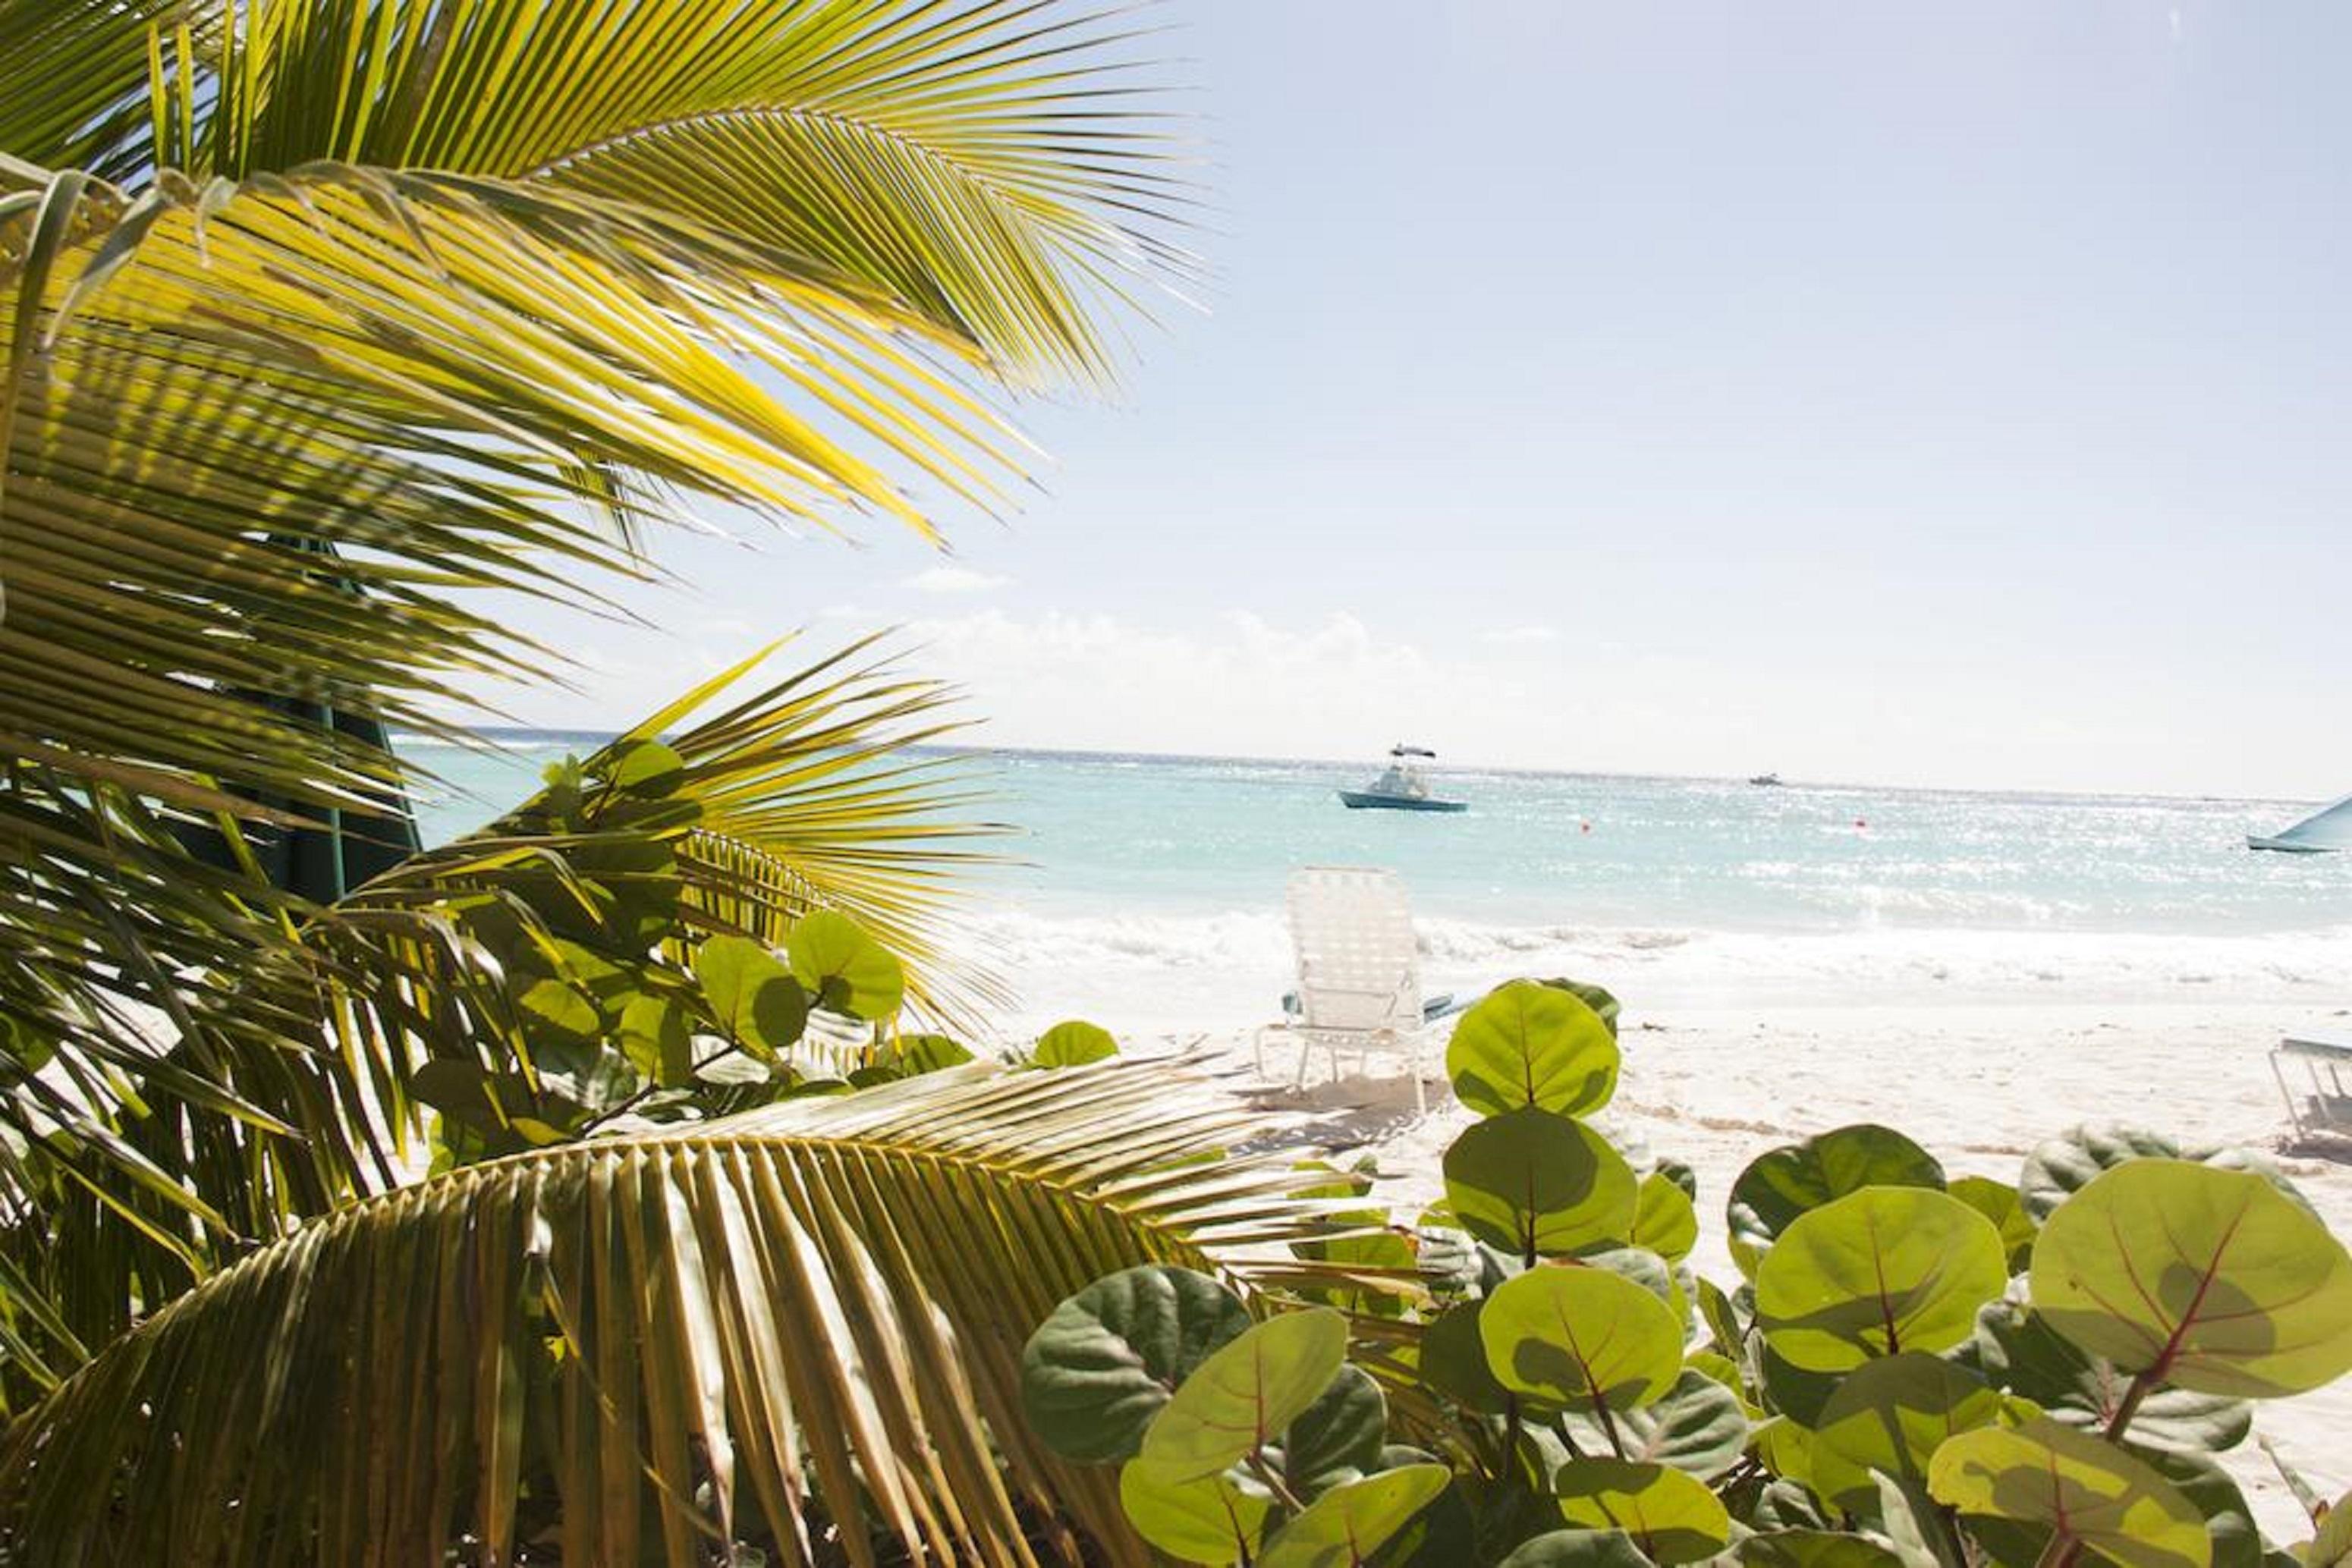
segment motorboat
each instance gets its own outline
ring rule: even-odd
[[[1751,786],[1770,787],[1783,787],[1784,782],[1776,772],[1768,772],[1751,777],[1747,780]]]
[[[1439,798],[1432,793],[1420,763],[1436,759],[1434,751],[1401,743],[1390,749],[1390,762],[1384,771],[1363,789],[1337,791],[1343,804],[1349,810],[1373,809],[1433,812],[1461,812],[1469,810],[1466,801]]]

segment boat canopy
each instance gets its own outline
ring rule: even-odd
[[[1434,759],[1436,756],[1435,751],[1425,748],[1399,743],[1391,747],[1390,753],[1391,757],[1415,757]]]
[[[2308,851],[2352,850],[2352,797],[2348,797],[2267,839],[2258,841],[2261,848],[2277,847]]]

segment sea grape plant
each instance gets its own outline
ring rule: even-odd
[[[431,1125],[436,1171],[624,1127],[726,1115],[797,1095],[841,1093],[970,1061],[974,1052],[946,1035],[902,1027],[908,984],[900,960],[848,915],[819,907],[799,915],[774,945],[686,918],[686,902],[701,894],[677,834],[696,821],[697,805],[679,789],[686,769],[677,752],[658,741],[643,739],[550,766],[540,795],[493,830],[449,848],[436,888],[449,894],[449,940],[475,950],[482,972],[506,977],[512,1002],[498,1002],[519,1048],[511,1069],[495,1072],[474,1055],[439,1054],[412,1074],[411,1093],[436,1113]],[[1117,1054],[1116,1040],[1096,1025],[1071,1019],[1048,1031],[1023,1059],[1040,1067],[1079,1065]],[[535,836],[575,845],[565,857],[525,856],[504,846]]]
[[[2351,1498],[2290,1555],[2260,1538],[2240,1490],[2212,1457],[2247,1438],[2253,1402],[2317,1389],[2352,1369],[2352,1258],[2279,1171],[2248,1151],[2192,1152],[2145,1132],[2079,1130],[2034,1150],[2015,1185],[1948,1174],[1927,1150],[1887,1126],[1849,1125],[1759,1155],[1734,1181],[1724,1209],[1735,1288],[1696,1277],[1686,1261],[1700,1235],[1691,1172],[1610,1138],[1599,1123],[1620,1071],[1614,1000],[1593,987],[1518,981],[1490,994],[1460,1020],[1446,1058],[1456,1097],[1480,1115],[1444,1154],[1444,1199],[1402,1226],[1370,1206],[1369,1173],[1331,1171],[1332,1233],[1298,1246],[1305,1267],[1293,1291],[1245,1301],[1213,1278],[1156,1265],[1108,1277],[1066,1301],[1029,1340],[1022,1374],[1034,1432],[1067,1460],[1120,1465],[1121,1500],[1138,1534],[1167,1560],[1203,1563],[1659,1567],[1722,1559],[1762,1568],[2070,1568],[2086,1555],[2127,1568],[2334,1568],[2346,1557]]]

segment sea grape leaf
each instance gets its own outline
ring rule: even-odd
[[[1654,1171],[1642,1179],[1637,1189],[1637,1205],[1631,1241],[1668,1260],[1676,1261],[1687,1256],[1698,1239],[1698,1225],[1694,1202],[1685,1191],[1663,1171]]]
[[[1988,1177],[1969,1176],[1952,1179],[1948,1189],[1951,1195],[1990,1218],[2000,1231],[2012,1274],[2025,1270],[2039,1224],[2026,1210],[2018,1188]]]
[[[1664,1568],[1707,1558],[1723,1550],[1730,1536],[1730,1521],[1723,1505],[1699,1479],[1669,1466],[1601,1458],[1575,1459],[1561,1467],[1553,1482],[1568,1522],[1591,1530],[1622,1529],[1647,1557]]]
[[[1620,1529],[1551,1531],[1523,1542],[1498,1564],[1498,1568],[1655,1568],[1630,1536]]]
[[[2035,1418],[2016,1428],[1983,1427],[1951,1437],[1938,1448],[1929,1469],[1931,1495],[1961,1513],[2063,1532],[2123,1568],[2211,1568],[2212,1541],[2205,1521],[2181,1493],[2147,1464],[2114,1445],[2046,1418]]]
[[[1736,1309],[1730,1298],[1710,1281],[1701,1278],[1696,1285],[1697,1302],[1702,1320],[1710,1330],[1712,1348],[1735,1363],[1742,1360],[1745,1350],[1746,1335]]]
[[[1816,1491],[1850,1512],[1866,1512],[1875,1501],[1874,1469],[1901,1481],[1924,1482],[1934,1453],[1951,1435],[1996,1423],[2002,1412],[2001,1396],[1981,1380],[1945,1360],[1918,1351],[1870,1361],[1845,1376],[1825,1403],[1813,1435],[1811,1474]]]
[[[1343,1364],[1330,1382],[1285,1429],[1278,1449],[1269,1448],[1268,1462],[1279,1468],[1291,1492],[1308,1500],[1380,1469],[1386,1434],[1388,1406],[1378,1384],[1360,1368]]]
[[[806,1024],[807,998],[790,970],[760,944],[744,936],[717,936],[704,939],[694,954],[693,968],[718,1025],[726,1037],[761,1060],[772,1063],[780,1051],[799,1039]]]
[[[968,1063],[976,1059],[971,1051],[947,1036],[934,1033],[902,1035],[896,1041],[889,1059],[890,1065],[902,1076],[915,1076]]]
[[[1728,1246],[1738,1268],[1752,1280],[1764,1250],[1802,1214],[1874,1185],[1943,1189],[1947,1182],[1941,1165],[1909,1138],[1892,1129],[1868,1123],[1837,1128],[1794,1145],[1773,1149],[1750,1163],[1734,1182],[1727,1202]]]
[[[1682,1330],[1673,1312],[1652,1292],[1621,1275],[1599,1269],[1565,1265],[1536,1268],[1500,1286],[1480,1309],[1479,1328],[1490,1369],[1504,1386],[1562,1407],[1589,1408],[1603,1401],[1612,1412],[1633,1409],[1658,1398],[1675,1385],[1681,1373]]]
[[[1980,1314],[1975,1336],[1979,1364],[1990,1380],[2036,1405],[2054,1419],[2088,1430],[2103,1430],[2113,1419],[2127,1394],[2132,1378],[2104,1358],[2087,1353],[2053,1331],[2041,1314],[2012,1300],[1990,1303]],[[2194,1452],[2222,1452],[2243,1441],[2252,1427],[2252,1406],[2245,1400],[2169,1386],[2145,1395],[2129,1425],[2130,1439],[2137,1448]]]
[[[1759,1389],[1770,1409],[1809,1428],[1817,1424],[1829,1398],[1841,1381],[1838,1374],[1799,1367],[1779,1354],[1768,1341],[1759,1344],[1755,1358]]]
[[[1187,1269],[1145,1264],[1099,1279],[1064,1301],[1027,1341],[1021,1364],[1024,1406],[1031,1428],[1055,1452],[1078,1462],[1097,1463],[1131,1458],[1138,1452],[1144,1434],[1178,1386],[1212,1355],[1247,1332],[1252,1319],[1237,1296],[1215,1280]]]
[[[1542,985],[1572,995],[1591,1008],[1614,1035],[1619,1032],[1619,1020],[1622,1009],[1617,998],[1603,987],[1564,977],[1554,977],[1540,981]]]
[[[1477,1413],[1500,1416],[1507,1410],[1511,1394],[1496,1377],[1488,1364],[1480,1329],[1481,1306],[1476,1303],[1464,1303],[1451,1308],[1425,1325],[1421,1337],[1419,1370],[1423,1384]]]
[[[2147,1130],[2121,1125],[2077,1126],[2036,1146],[2026,1157],[2020,1183],[2021,1200],[2031,1218],[2042,1222],[2066,1198],[2108,1169],[2137,1158],[2181,1159],[2226,1170],[2247,1172],[2263,1176],[2288,1198],[2317,1218],[2308,1200],[2272,1161],[2255,1151],[2231,1147],[2185,1147],[2170,1137]]]
[[[651,1081],[663,1087],[679,1087],[692,1082],[691,1032],[685,1009],[667,997],[640,993],[624,1007],[617,1030],[618,1044],[630,1061]]]
[[[2265,1550],[2263,1537],[2241,1489],[2210,1455],[2178,1452],[2148,1452],[2133,1444],[2133,1452],[2169,1482],[2206,1522],[2212,1544],[2211,1568],[2260,1568]]]
[[[1472,1110],[1491,1115],[1531,1104],[1559,1114],[1582,1115],[1602,1107],[1614,1091],[1621,1059],[1615,1035],[1591,1008],[1570,992],[1517,979],[1497,988],[1463,1015],[1451,1036],[1445,1058],[1456,1096]]]
[[[1147,1428],[1138,1455],[1168,1480],[1184,1480],[1223,1470],[1276,1439],[1319,1395],[1344,1364],[1347,1320],[1333,1309],[1319,1307],[1286,1313],[1258,1323],[1210,1355],[1178,1387]]]
[[[1256,1561],[1260,1568],[1355,1568],[1367,1562],[1448,1487],[1452,1472],[1445,1465],[1429,1463],[1409,1465],[1361,1479],[1326,1492],[1276,1531]]]
[[[1223,1472],[1178,1479],[1145,1460],[1129,1459],[1121,1469],[1119,1486],[1122,1511],[1146,1542],[1180,1561],[1222,1568],[1256,1556],[1273,1508],[1272,1495],[1261,1484],[1239,1472]]]
[[[1630,1234],[1637,1208],[1638,1184],[1627,1162],[1597,1132],[1570,1118],[1530,1105],[1483,1119],[1465,1129],[1446,1150],[1443,1163],[1449,1207],[1455,1219],[1475,1238],[1514,1254],[1565,1255],[1603,1241],[1623,1242]]]
[[[2091,1180],[2052,1214],[2036,1243],[2031,1279],[2035,1307],[2058,1333],[2128,1373],[2143,1373],[2192,1390],[2231,1396],[2271,1397],[2315,1390],[2352,1370],[2352,1258],[2325,1226],[2263,1177],[2176,1159],[2140,1158],[2117,1166]]]
[[[794,977],[826,1006],[871,1021],[883,1020],[898,1011],[904,998],[905,977],[899,961],[850,918],[830,910],[814,910],[797,919],[787,936],[786,951]]]
[[[610,787],[641,797],[656,798],[668,794],[682,779],[685,768],[684,759],[677,751],[657,741],[640,740],[626,747],[610,759],[604,772]]]
[[[1635,1409],[1612,1411],[1612,1419],[1627,1459],[1664,1463],[1706,1480],[1722,1473],[1741,1457],[1751,1428],[1738,1394],[1703,1371],[1685,1368],[1664,1396]],[[1565,1417],[1578,1447],[1587,1452],[1608,1451],[1608,1434],[1592,1412],[1576,1411]]]
[[[1853,1193],[1797,1217],[1763,1257],[1756,1276],[1759,1322],[1772,1348],[1801,1369],[1842,1372],[1874,1357],[1908,1349],[1945,1351],[1969,1338],[1979,1306],[2001,1293],[2010,1278],[1999,1233],[1982,1215],[1943,1192],[1916,1186],[1874,1186]]]
[[[1864,1536],[1832,1531],[1796,1529],[1767,1531],[1751,1534],[1736,1544],[1732,1554],[1747,1568],[1905,1568],[1903,1558],[1891,1549]]]
[[[1088,1021],[1071,1019],[1055,1025],[1039,1038],[1032,1058],[1038,1068],[1053,1069],[1077,1066],[1115,1058],[1118,1053],[1118,1042],[1108,1031]]]

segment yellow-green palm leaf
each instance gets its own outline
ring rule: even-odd
[[[558,1546],[564,1563],[707,1563],[727,1540],[760,1542],[789,1562],[873,1560],[866,1531],[922,1559],[963,1563],[1026,1563],[1044,1517],[1078,1521],[1122,1561],[1141,1560],[1103,1477],[1056,1464],[1023,1427],[1017,1390],[1019,1346],[1061,1296],[1106,1271],[1144,1260],[1175,1261],[1248,1280],[1247,1250],[1317,1223],[1286,1155],[1200,1160],[1252,1131],[1246,1109],[1162,1069],[1111,1065],[1055,1074],[967,1068],[840,1100],[803,1102],[688,1132],[593,1143],[471,1168],[345,1209],[224,1273],[134,1332],[0,1435],[0,1553],[28,1563],[415,1564],[465,1539],[471,1558],[508,1563],[532,1540]]]

